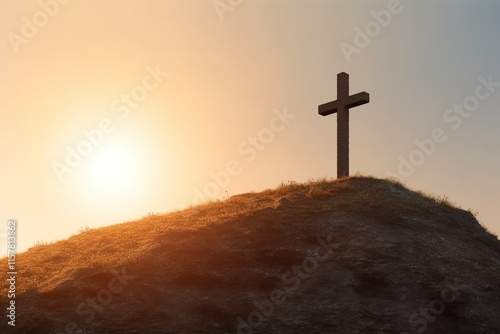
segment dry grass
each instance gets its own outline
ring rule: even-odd
[[[392,201],[395,213],[402,212],[406,214],[414,212],[424,215],[439,215],[443,212],[441,208],[455,209],[453,205],[447,198],[417,192],[418,196],[407,189],[399,182],[387,179],[377,183],[370,183],[375,179],[371,177],[352,177],[338,180],[323,178],[301,183],[290,181],[281,183],[276,189],[255,193],[237,195],[225,200],[210,201],[187,209],[166,214],[150,214],[140,220],[97,229],[81,228],[80,233],[68,239],[54,243],[39,242],[28,251],[17,256],[18,264],[23,281],[19,287],[19,292],[35,289],[42,291],[49,290],[73,272],[86,268],[118,268],[139,259],[149,250],[159,237],[175,230],[195,231],[210,225],[221,224],[256,211],[268,208],[287,207],[286,202],[294,203],[286,208],[298,215],[303,210],[318,212],[346,208],[357,208],[358,214],[363,212],[359,208],[373,212],[386,207]],[[5,286],[0,293],[5,296]],[[311,202],[303,199],[318,199]],[[1,259],[1,263],[6,263],[5,259]]]

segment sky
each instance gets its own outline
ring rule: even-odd
[[[451,1],[219,0],[130,0],[112,1],[78,0],[0,0],[0,159],[0,255],[5,255],[8,220],[17,220],[17,249],[19,253],[38,243],[65,239],[86,227],[95,228],[135,220],[153,213],[165,213],[210,199],[223,199],[236,194],[267,189],[292,180],[299,182],[322,177],[336,177],[336,115],[319,116],[318,106],[336,99],[336,75],[342,71],[350,75],[350,93],[369,92],[371,102],[350,110],[350,173],[399,178],[410,188],[445,197],[464,209],[477,213],[478,220],[490,231],[500,235],[500,215],[495,208],[500,194],[499,159],[500,44],[498,40],[500,1]]]

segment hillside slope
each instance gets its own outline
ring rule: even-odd
[[[385,180],[357,178],[284,185],[274,190],[238,195],[224,201],[205,204],[165,215],[152,215],[141,220],[88,231],[54,244],[37,246],[17,257],[19,272],[16,327],[7,326],[5,316],[0,325],[1,332],[30,334],[55,333],[339,333],[500,333],[500,241],[481,227],[471,213]],[[7,289],[3,284],[0,299],[3,308],[6,303]],[[6,258],[0,260],[4,268]]]

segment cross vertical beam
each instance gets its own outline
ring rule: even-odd
[[[338,108],[337,113],[337,146],[338,144],[337,153],[337,177],[339,178],[349,176],[349,109],[345,107],[342,103]],[[349,96],[349,77],[347,73],[343,72],[337,75],[337,99],[344,100]]]
[[[349,109],[365,104],[369,102],[369,94],[365,92],[359,93],[349,96],[349,74],[342,72],[337,75],[337,100],[319,106],[319,114],[323,116],[329,115],[333,113],[337,113],[337,177],[340,178],[349,176]]]

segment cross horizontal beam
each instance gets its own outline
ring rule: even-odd
[[[330,102],[320,105],[318,110],[320,115],[325,116],[338,112],[339,107],[353,108],[364,104],[369,103],[369,94],[366,92],[361,92],[356,94],[355,94],[343,99]]]

